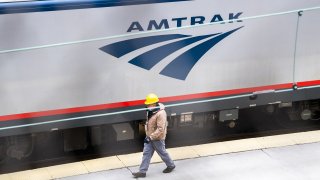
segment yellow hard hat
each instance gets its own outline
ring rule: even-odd
[[[145,105],[155,104],[155,103],[159,102],[159,100],[158,96],[152,93],[151,93],[147,95],[146,98]]]

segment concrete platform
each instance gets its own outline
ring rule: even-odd
[[[320,142],[315,143],[305,144],[298,144],[280,147],[252,150],[240,152],[223,154],[218,155],[180,160],[175,160],[177,168],[171,174],[163,174],[162,171],[165,167],[165,163],[157,163],[151,164],[147,175],[146,179],[158,180],[167,179],[174,179],[179,180],[183,179],[220,180],[258,180],[271,180],[320,180]],[[109,170],[63,178],[58,179],[61,180],[86,180],[90,179],[99,180],[104,180],[133,179],[130,171],[137,171],[139,166],[132,166],[134,167],[120,168],[122,169]],[[226,146],[230,146],[230,144],[226,144]]]

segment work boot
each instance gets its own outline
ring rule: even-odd
[[[138,172],[134,172],[136,173],[133,173],[131,174],[135,177],[133,178],[137,178],[146,177],[146,173]]]
[[[163,173],[168,173],[172,172],[175,167],[175,166],[171,167],[167,167],[167,168],[163,170]]]

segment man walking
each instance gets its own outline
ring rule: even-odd
[[[156,151],[165,163],[167,168],[163,170],[163,173],[169,173],[176,167],[165,148],[165,141],[167,130],[167,117],[164,105],[159,102],[157,95],[151,93],[147,95],[145,103],[147,107],[147,120],[145,126],[146,137],[144,141],[144,146],[143,153],[142,162],[139,169],[139,172],[131,173],[135,178],[142,177],[146,177],[146,173],[148,169],[151,159],[153,155],[154,151]]]

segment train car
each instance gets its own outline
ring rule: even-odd
[[[9,156],[19,159],[29,156],[29,151],[23,149],[21,144],[28,146],[33,143],[32,138],[42,133],[50,133],[56,131],[65,131],[65,150],[81,149],[88,145],[85,137],[80,146],[71,144],[76,134],[85,136],[89,133],[97,139],[96,143],[101,143],[101,130],[106,125],[111,125],[117,141],[134,138],[135,127],[132,123],[144,119],[144,98],[149,93],[156,93],[167,107],[169,123],[172,127],[191,124],[195,127],[205,127],[207,121],[214,120],[234,126],[237,119],[239,109],[267,105],[272,112],[277,108],[290,108],[292,113],[288,115],[294,119],[312,120],[318,118],[320,91],[320,35],[320,26],[317,22],[320,16],[320,0],[280,1],[272,2],[265,0],[255,1],[247,0],[218,1],[214,0],[43,0],[39,1],[5,1],[0,4],[0,122],[1,149]],[[205,118],[195,118],[197,113],[203,113]],[[73,130],[82,127],[87,130]]]

